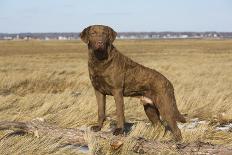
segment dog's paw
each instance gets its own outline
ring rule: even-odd
[[[101,127],[97,125],[95,126],[91,126],[90,130],[91,128],[91,131],[97,132],[101,130]]]
[[[117,128],[113,131],[113,135],[117,136],[118,135],[125,133],[124,132],[123,128]]]

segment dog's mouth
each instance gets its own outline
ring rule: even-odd
[[[103,53],[107,50],[104,48],[95,48],[93,51],[97,53]]]
[[[97,47],[95,45],[94,51],[99,52],[103,52],[101,51],[107,50],[105,46]]]
[[[96,43],[94,47],[94,50],[101,52],[101,51],[106,50],[107,45],[105,44],[107,43]]]
[[[97,49],[93,51],[95,57],[99,60],[104,60],[108,58],[108,54],[107,50],[100,48]]]
[[[99,41],[95,42],[90,42],[89,47],[90,48],[92,49],[94,56],[97,60],[104,60],[108,58],[108,54],[107,50],[108,44],[107,42]]]

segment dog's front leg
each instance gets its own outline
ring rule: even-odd
[[[113,89],[113,94],[116,106],[117,120],[117,127],[114,131],[113,134],[115,135],[122,134],[124,131],[124,125],[125,121],[124,112],[124,105],[123,94],[123,90],[121,89],[115,89],[114,91]]]
[[[91,130],[96,132],[101,130],[102,126],[103,126],[103,122],[104,122],[106,117],[105,114],[106,97],[106,95],[102,94],[102,93],[95,89],[95,93],[97,101],[98,107],[98,125],[93,126],[92,125]]]

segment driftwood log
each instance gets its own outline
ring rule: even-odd
[[[88,142],[85,137],[86,135],[86,131],[82,129],[64,128],[60,128],[54,125],[49,124],[40,119],[36,119],[29,122],[24,122],[6,121],[0,122],[0,130],[12,130],[13,132],[5,136],[0,139],[6,138],[13,134],[17,134],[22,133],[32,134],[37,137],[39,137],[45,134],[55,138],[59,137],[63,139],[65,144],[72,145],[88,146]],[[215,145],[201,142],[191,143],[185,143],[163,142],[151,140],[147,140],[143,138],[135,138],[137,137],[131,139],[135,142],[135,144],[131,151],[136,152],[140,154],[151,154],[156,153],[161,151],[159,150],[174,150],[182,154],[232,154],[232,147],[227,147],[220,145]],[[100,138],[102,140],[106,140],[113,139],[111,145],[112,149],[118,149],[122,146],[124,141],[127,138],[124,136],[114,136],[109,132],[98,132],[93,134],[96,138]]]

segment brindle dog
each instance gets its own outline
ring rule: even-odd
[[[100,131],[106,118],[105,113],[106,95],[113,95],[116,104],[117,122],[117,127],[112,134],[116,135],[124,133],[125,116],[124,118],[124,103],[123,96],[141,96],[141,103],[143,104],[146,115],[153,124],[160,122],[160,115],[167,124],[173,134],[176,141],[182,140],[181,132],[177,125],[177,121],[185,122],[185,118],[180,113],[177,108],[173,87],[170,81],[160,73],[155,70],[148,68],[137,63],[120,53],[112,44],[116,37],[117,33],[110,27],[101,25],[93,25],[84,29],[80,35],[80,38],[88,45],[89,57],[88,62],[89,76],[95,91],[98,107],[98,125],[90,127],[94,131]]]

